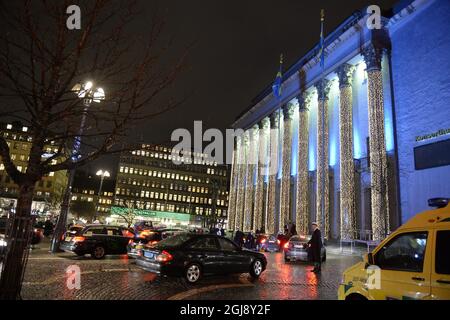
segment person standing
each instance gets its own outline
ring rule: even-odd
[[[314,264],[314,269],[310,271],[317,273],[321,273],[321,250],[323,245],[322,242],[321,232],[318,226],[317,222],[313,222],[312,225],[313,231],[312,236],[309,242],[308,243],[311,254],[312,260]]]

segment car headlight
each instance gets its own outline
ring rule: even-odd
[[[0,247],[6,247],[7,246],[7,242],[3,239],[0,239]]]

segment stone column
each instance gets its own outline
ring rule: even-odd
[[[238,181],[238,171],[239,173],[238,164],[238,157],[237,138],[234,142],[234,147],[232,159],[232,164],[230,180],[229,206],[228,209],[228,228],[234,230],[235,226],[236,204],[236,200]]]
[[[309,233],[309,164],[309,109],[308,107],[311,99],[310,95],[306,93],[298,96],[299,108],[299,118],[298,141],[298,159],[297,170],[296,193],[296,226],[299,233],[305,235]]]
[[[339,80],[340,97],[339,114],[340,159],[340,239],[354,239],[356,230],[355,207],[354,163],[353,152],[353,140],[352,95],[352,78],[354,70],[354,66],[348,64],[344,64],[337,69],[337,73]]]
[[[236,203],[236,211],[235,226],[235,230],[240,229],[242,232],[242,228],[244,205],[245,186],[246,164],[246,150],[248,141],[248,137],[244,134],[238,138],[239,159],[239,163],[238,168],[239,168],[238,181],[238,189]]]
[[[243,230],[247,232],[252,230],[252,223],[254,194],[254,190],[255,172],[257,159],[258,145],[258,127],[256,126],[246,132],[249,138],[248,154],[246,167],[246,177],[245,198],[244,209]]]
[[[329,129],[328,108],[330,85],[330,81],[326,79],[322,79],[315,84],[318,94],[317,134],[317,198],[316,196],[317,204],[316,219],[322,231],[322,233],[325,238],[329,238],[329,233],[330,229],[329,224],[329,155]]]
[[[290,183],[291,177],[292,145],[292,121],[294,110],[294,108],[292,104],[289,103],[283,107],[284,123],[284,127],[282,150],[282,176],[281,181],[280,204],[280,212],[278,232],[283,232],[284,225],[291,221],[290,210]]]
[[[270,117],[270,139],[269,168],[268,173],[269,177],[268,196],[268,201],[266,219],[266,233],[271,234],[275,233],[276,206],[276,190],[278,167],[278,144],[279,146],[278,137],[279,118],[278,112],[274,112]]]
[[[377,46],[371,43],[362,51],[367,68],[368,82],[368,100],[369,122],[369,137],[370,159],[371,187],[371,204],[373,240],[384,240],[389,229],[389,221],[387,159],[385,141],[384,102],[381,65],[382,59],[385,49]]]
[[[263,216],[265,215],[266,209],[263,205],[264,201],[264,184],[268,162],[268,137],[269,125],[270,123],[268,118],[264,118],[259,124],[258,153],[258,159],[256,171],[256,175],[255,198],[254,210],[253,223],[253,231],[259,230],[262,228]]]

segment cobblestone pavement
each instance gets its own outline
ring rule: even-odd
[[[291,263],[285,263],[282,253],[268,253],[268,267],[259,280],[253,280],[248,274],[225,276],[206,277],[196,285],[188,285],[183,279],[158,277],[136,267],[133,260],[123,256],[109,256],[103,260],[93,260],[89,256],[78,257],[69,253],[62,253],[53,255],[47,252],[48,247],[47,243],[41,243],[40,249],[36,249],[31,252],[23,284],[22,295],[23,299],[112,299],[116,300],[131,299],[153,300],[168,299],[199,299],[203,300],[212,299],[232,300],[247,299],[253,300],[270,299],[278,300],[295,299],[336,299],[338,286],[343,270],[362,259],[359,255],[341,255],[328,251],[327,260],[323,265],[321,275],[316,275],[309,271],[313,268],[307,264],[297,262]],[[69,290],[66,285],[67,279],[66,268],[72,265],[80,266],[81,273],[81,289]]]

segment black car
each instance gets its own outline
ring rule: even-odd
[[[165,228],[161,229],[145,230],[136,235],[134,239],[128,243],[127,250],[128,256],[132,258],[137,257],[146,244],[155,244],[162,240],[179,233],[184,231],[182,229],[174,228]]]
[[[163,275],[170,276],[183,276],[188,283],[196,283],[203,275],[214,274],[250,273],[251,277],[258,278],[265,269],[267,264],[266,258],[264,254],[240,248],[233,241],[221,236],[206,234],[180,233],[164,240],[154,245],[150,245],[142,250],[142,256],[137,257],[136,264],[144,270]]]
[[[102,259],[105,255],[114,254],[127,254],[127,246],[129,242],[134,236],[128,229],[119,226],[101,225],[96,224],[94,225],[89,225],[81,229],[79,228],[74,228],[66,232],[63,241],[61,242],[60,249],[74,253],[79,256],[89,254],[96,259]]]

